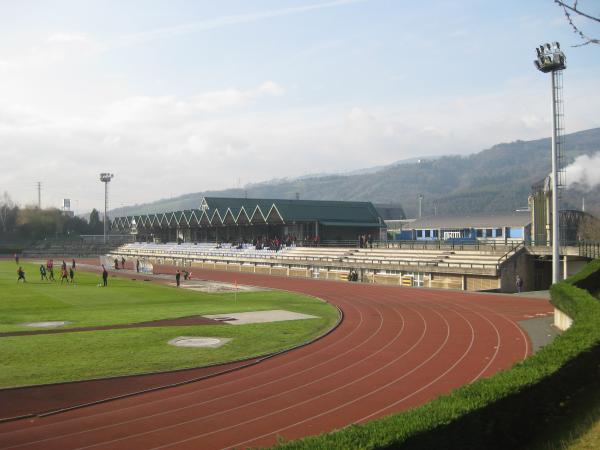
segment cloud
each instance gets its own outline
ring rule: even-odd
[[[106,109],[101,121],[108,124],[117,125],[129,124],[133,122],[144,123],[160,123],[164,124],[175,122],[180,125],[190,119],[197,118],[203,113],[208,113],[234,109],[243,107],[259,99],[266,97],[281,96],[284,92],[284,88],[273,81],[266,81],[256,88],[245,90],[233,88],[197,94],[188,99],[178,99],[172,96],[162,96],[158,97],[144,96],[130,97],[111,104]]]
[[[119,47],[151,42],[151,41],[204,31],[212,30],[235,25],[255,22],[280,17],[310,12],[313,11],[338,7],[359,3],[363,3],[371,0],[335,0],[294,7],[260,11],[243,14],[226,16],[163,28],[126,35],[121,36],[114,41],[113,45]]]
[[[67,44],[87,42],[90,40],[85,34],[81,33],[66,33],[62,32],[60,33],[55,33],[51,35],[46,38],[46,42],[49,44]]]
[[[547,137],[551,128],[545,88],[520,90],[512,84],[506,91],[485,95],[421,100],[386,106],[357,103],[349,106],[333,105],[298,108],[290,105],[283,86],[274,81],[266,81],[249,88],[233,87],[186,96],[139,96],[125,97],[89,114],[60,114],[53,111],[46,113],[32,107],[0,105],[0,151],[4,167],[12,168],[0,174],[0,186],[22,204],[36,199],[33,182],[41,180],[45,187],[44,204],[60,204],[61,197],[79,200],[79,208],[88,210],[103,203],[103,192],[97,180],[98,172],[109,171],[116,174],[111,190],[112,205],[132,204],[185,193],[236,186],[238,177],[245,183],[318,172],[339,172],[388,163],[409,157],[445,154],[463,154],[481,150],[499,142]],[[593,110],[600,98],[585,82],[578,86],[589,108],[569,114],[569,131],[595,126]],[[65,177],[50,176],[56,173],[69,174]],[[579,95],[573,87],[571,96]],[[29,184],[23,189],[24,180]]]

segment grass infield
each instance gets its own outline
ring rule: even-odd
[[[147,282],[110,277],[108,288],[98,287],[101,282],[99,274],[76,272],[74,285],[40,281],[39,265],[21,264],[26,272],[27,284],[17,283],[15,261],[0,261],[0,332],[29,331],[35,329],[21,325],[26,322],[69,321],[70,325],[60,328],[69,328],[132,323],[197,315],[280,309],[319,316],[314,319],[234,326],[210,325],[123,329],[9,337],[0,337],[0,388],[78,380],[129,374],[164,371],[202,366],[266,354],[293,347],[316,337],[334,326],[338,318],[338,311],[328,304],[311,297],[281,291],[239,292],[235,301],[233,293],[206,294]],[[166,343],[177,336],[226,337],[234,340],[217,349],[172,347]]]

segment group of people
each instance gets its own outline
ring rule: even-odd
[[[368,248],[372,249],[373,247],[373,238],[371,234],[363,234],[358,236],[358,242],[359,248]]]
[[[69,268],[66,263],[63,259],[60,270],[60,280],[62,285],[65,281],[68,283],[74,283],[75,272],[76,268],[76,262],[73,258]],[[41,281],[55,281],[54,272],[54,262],[52,259],[48,259],[45,265],[41,264],[39,269]]]
[[[292,247],[296,245],[296,236],[292,234],[288,234],[281,238],[278,236],[271,238],[260,236],[254,239],[252,243],[257,251],[266,248],[277,251],[281,250],[284,247]]]
[[[126,260],[123,256],[121,259],[121,267],[119,267],[119,262],[118,258],[115,258],[114,261],[114,266],[115,270],[124,269],[125,269]],[[139,269],[139,265],[138,263],[138,267]],[[139,270],[138,271],[139,273]]]
[[[191,272],[188,271],[184,269],[181,271],[178,269],[176,272],[175,276],[176,282],[177,287],[179,287],[181,282],[181,276],[183,273],[184,279],[186,281],[190,279],[191,279]]]
[[[75,259],[73,259],[69,268],[63,259],[61,266],[60,273],[60,281],[62,285],[65,282],[73,284],[75,275],[76,265]],[[56,281],[54,274],[54,262],[52,259],[48,259],[45,264],[40,264],[39,270],[41,281]],[[21,281],[25,283],[26,281],[26,277],[24,269],[19,265],[17,272],[18,277],[17,282]],[[17,255],[15,255],[15,260],[18,265],[19,260]]]

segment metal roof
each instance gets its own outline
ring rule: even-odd
[[[406,228],[417,229],[467,228],[489,228],[512,227],[523,227],[531,224],[531,213],[527,211],[504,214],[492,215],[475,215],[453,216],[433,216],[420,218],[409,224]]]
[[[308,200],[265,199],[237,198],[204,197],[201,201],[199,209],[144,215],[140,216],[139,224],[143,227],[153,217],[158,216],[159,220],[155,223],[162,227],[187,226],[189,220],[191,225],[196,225],[196,220],[200,222],[200,226],[212,226],[235,225],[239,223],[262,223],[275,224],[301,222],[318,222],[326,226],[332,226],[385,227],[384,221],[375,207],[369,202],[324,201]],[[115,227],[123,229],[128,227],[127,217],[118,217],[114,219]],[[190,221],[193,215],[198,219]]]

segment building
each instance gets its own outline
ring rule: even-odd
[[[113,230],[135,234],[138,241],[182,242],[233,242],[246,241],[250,242],[259,237],[270,239],[276,237],[294,236],[298,241],[313,241],[318,238],[319,242],[332,241],[356,241],[358,234],[372,235],[374,240],[379,240],[381,235],[385,236],[385,222],[375,207],[369,202],[358,202],[234,198],[203,197],[198,209],[117,217],[113,221]]]
[[[531,215],[529,211],[519,211],[512,213],[497,215],[436,216],[424,217],[406,224],[401,232],[395,235],[395,240],[415,240],[419,241],[448,240],[474,241],[479,240],[507,242],[516,241],[529,241],[531,229]]]
[[[552,193],[550,179],[548,177],[543,180],[533,185],[532,190],[528,198],[529,207],[531,211],[531,239],[532,245],[550,246],[552,239]],[[590,215],[578,210],[569,210],[565,209],[560,211],[559,224],[561,245],[569,245],[579,240],[578,232],[581,221],[586,217],[591,217]]]

